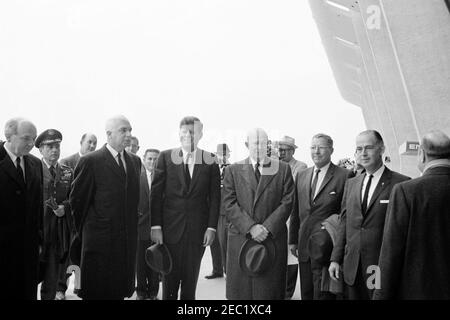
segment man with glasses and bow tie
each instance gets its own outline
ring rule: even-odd
[[[42,243],[42,166],[40,160],[29,153],[33,148],[37,133],[35,125],[28,120],[21,118],[14,118],[6,121],[4,133],[7,141],[0,143],[0,210],[1,214],[0,223],[0,274],[2,278],[0,294],[0,300],[11,299],[36,300],[37,296],[39,255]]]
[[[290,220],[290,233],[289,240],[291,252],[298,257],[299,262],[300,282],[301,296],[302,300],[328,300],[335,299],[335,295],[328,292],[321,291],[322,271],[322,266],[317,264],[310,256],[308,250],[308,242],[311,234],[316,230],[321,227],[321,223],[330,216],[340,212],[341,202],[343,194],[345,182],[350,174],[348,170],[338,167],[331,162],[331,156],[333,152],[333,141],[331,137],[325,134],[320,133],[313,136],[310,149],[314,166],[302,171],[298,174],[296,182],[297,190],[297,202]]]
[[[172,257],[172,271],[163,277],[163,300],[177,300],[179,288],[181,300],[195,300],[195,296],[201,261],[206,247],[211,245],[215,238],[219,214],[220,198],[220,172],[214,155],[198,148],[198,143],[203,134],[203,125],[199,119],[195,117],[189,116],[182,119],[179,126],[180,147],[161,152],[158,158],[151,187],[151,237],[153,242],[166,245]]]
[[[74,178],[70,195],[70,203],[78,238],[81,239],[81,286],[79,296],[84,299],[93,300],[105,299],[110,300],[120,300],[126,297],[131,297],[135,290],[135,279],[138,220],[138,208],[140,185],[141,162],[139,157],[124,150],[130,143],[132,127],[128,119],[123,116],[116,116],[107,120],[105,128],[108,142],[100,149],[81,157],[75,169]]]
[[[43,281],[41,287],[41,300],[65,300],[65,293],[67,289],[67,282],[68,276],[66,272],[68,265],[68,254],[73,228],[69,199],[70,188],[73,180],[73,171],[70,167],[57,163],[60,156],[60,144],[62,140],[62,135],[58,130],[52,129],[48,129],[41,133],[35,141],[35,145],[39,150],[42,156],[44,213],[43,222],[44,239],[43,254],[46,268]]]
[[[369,277],[375,275],[376,269],[372,270],[368,267],[377,267],[382,241],[386,212],[391,191],[395,184],[409,179],[410,178],[390,170],[383,163],[384,143],[380,133],[374,130],[367,130],[360,133],[356,138],[356,161],[364,167],[365,173],[348,180],[344,192],[337,238],[330,260],[329,273],[332,280],[341,277],[340,271],[342,270],[345,283],[348,287],[348,299],[353,300],[371,300],[376,284],[368,282]]]

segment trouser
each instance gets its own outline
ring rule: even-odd
[[[224,273],[226,273],[227,250],[228,226],[228,223],[225,215],[220,215],[219,217],[217,231],[217,238],[218,238],[221,251],[222,264],[223,266]]]
[[[211,255],[212,256],[213,272],[215,274],[223,274],[223,267],[222,262],[221,249],[218,237],[216,236],[213,242],[210,247]]]
[[[60,258],[58,257],[54,248],[49,248],[44,277],[41,287],[41,300],[54,300],[57,291],[65,292],[67,289],[67,280],[71,275],[66,273],[68,265],[67,259],[65,259],[63,263],[60,262]]]
[[[351,300],[371,300],[373,295],[374,290],[368,288],[367,284],[367,280],[368,276],[369,275],[363,274],[362,270],[363,270],[361,263],[359,263],[357,272],[354,284],[350,286],[349,284],[348,287],[348,299]]]
[[[299,265],[300,274],[301,294],[301,300],[332,300],[337,299],[335,295],[329,292],[321,291],[322,271],[322,265],[316,264],[310,260],[306,262],[300,262]]]
[[[136,274],[137,285],[136,289],[136,293],[141,296],[152,298],[158,296],[159,286],[159,274],[148,266],[145,259],[145,253],[147,248],[153,244],[151,240],[138,240],[137,249]]]
[[[172,271],[163,277],[163,300],[176,300],[178,297],[178,292],[180,288],[180,300],[195,300],[195,295],[202,257],[205,249],[202,244],[192,243],[185,232],[178,244],[166,244],[172,258]]]
[[[287,282],[286,285],[286,297],[287,299],[291,299],[295,291],[297,280],[298,270],[298,266],[297,264],[287,265],[287,271],[286,278]]]

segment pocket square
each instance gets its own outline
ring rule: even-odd
[[[337,192],[333,191],[329,193],[331,194],[329,195],[332,195],[337,194],[335,193]]]
[[[380,200],[380,203],[383,204],[388,204],[389,202],[389,200]]]

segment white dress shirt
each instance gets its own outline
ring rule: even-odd
[[[371,174],[373,175],[369,191],[367,203],[367,208],[371,200],[371,198],[378,183],[385,169],[385,165],[383,165],[375,172]],[[368,183],[369,177],[371,175],[366,172],[366,174],[364,178],[363,184],[361,192],[361,202],[363,199],[364,195],[367,183]]]
[[[152,172],[146,169],[145,168],[146,172],[147,178],[149,189],[150,192],[151,190],[152,176]]]
[[[8,148],[7,143],[6,144],[5,142],[4,147],[8,154],[11,159],[11,160],[16,168],[17,168],[16,160],[18,157],[11,152]],[[26,181],[26,177],[25,168],[24,160],[23,156],[21,157],[20,158],[20,165],[24,176],[24,180]]]
[[[314,199],[320,189],[320,187],[323,181],[330,166],[331,162],[329,162],[329,163],[321,168],[316,168],[318,167],[314,166],[313,174],[311,182],[311,187],[314,180],[316,174],[316,170],[319,169],[320,169],[316,186],[316,191],[315,189],[313,198]]]
[[[191,152],[186,151],[183,149],[182,148],[183,164],[189,163],[188,164],[190,176],[192,178],[194,168],[196,157],[197,149]],[[189,161],[187,158],[190,153]]]
[[[109,150],[116,162],[120,167],[118,157],[119,152],[118,152],[108,144],[106,144],[107,149]],[[124,156],[124,151],[120,152],[121,159],[124,167],[125,173],[127,172],[126,166],[126,162]]]

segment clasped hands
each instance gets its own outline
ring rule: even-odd
[[[207,229],[204,234],[203,245],[204,247],[209,246],[213,243],[215,236],[215,231],[210,229]],[[152,229],[151,232],[151,238],[154,243],[159,244],[163,244],[163,234],[162,229]]]
[[[253,240],[257,241],[258,242],[262,242],[268,237],[269,233],[269,231],[261,224],[255,224],[250,228],[249,232]]]

